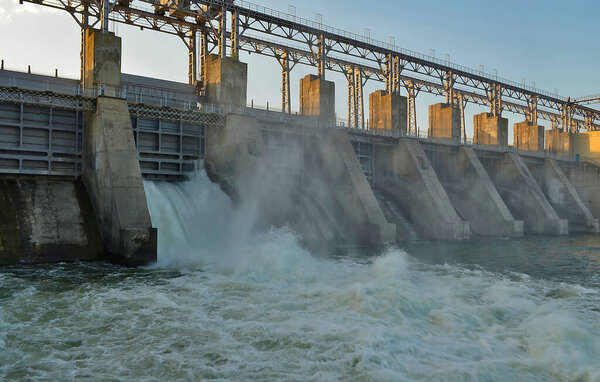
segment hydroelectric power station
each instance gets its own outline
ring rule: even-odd
[[[211,179],[222,187],[239,207],[259,211],[261,225],[292,225],[308,246],[318,243],[372,245],[407,240],[415,236],[432,240],[467,240],[473,236],[565,235],[574,232],[599,232],[600,203],[600,111],[585,106],[599,97],[572,99],[545,92],[356,35],[242,1],[204,0],[21,0],[68,11],[82,28],[81,73],[80,81],[5,70],[3,63],[0,74],[0,264],[107,260],[126,265],[143,265],[156,261],[159,232],[152,226],[142,179],[182,182],[202,163]],[[189,84],[183,84],[121,73],[121,40],[107,29],[110,21],[179,36],[189,50]],[[238,59],[241,51],[273,57],[282,65],[282,109],[280,113],[247,107],[247,65]],[[327,71],[343,73],[348,81],[348,120],[343,124],[336,122],[335,83],[326,79]],[[423,135],[416,125],[416,96],[422,91],[445,97],[444,102],[429,106],[429,130]],[[299,115],[291,114],[290,73],[297,64],[315,67],[315,73],[300,80]],[[489,106],[489,112],[473,116],[474,136],[468,141],[465,130],[465,107],[468,103]],[[514,125],[514,145],[508,145],[508,120],[502,117],[503,109],[524,115],[523,122]],[[383,89],[369,95],[369,111],[365,113],[363,91],[366,81],[380,81]],[[552,128],[546,131],[539,120],[548,120]]]

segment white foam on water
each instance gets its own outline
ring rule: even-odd
[[[159,262],[156,268],[127,276],[116,270],[112,280],[83,283],[53,295],[38,286],[33,293],[23,284],[0,311],[0,337],[9,350],[0,352],[0,378],[61,379],[65,375],[73,378],[139,380],[277,380],[330,381],[344,380],[401,381],[405,380],[496,381],[600,380],[600,314],[590,308],[598,302],[598,290],[572,285],[532,279],[525,275],[495,273],[447,265],[426,265],[395,247],[375,255],[367,261],[316,258],[300,246],[294,233],[287,228],[256,232],[218,187],[201,174],[194,181],[183,184],[145,183],[154,226],[159,229]]]

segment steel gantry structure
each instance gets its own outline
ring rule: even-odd
[[[189,51],[189,82],[198,86],[200,92],[203,88],[206,72],[205,63],[209,54],[214,53],[222,57],[238,57],[241,51],[260,54],[278,59],[282,70],[282,112],[291,113],[290,72],[298,64],[315,67],[319,76],[324,79],[327,71],[342,73],[348,80],[348,119],[352,127],[364,128],[364,112],[363,87],[368,80],[383,82],[388,93],[399,94],[404,87],[408,100],[408,133],[418,133],[416,121],[416,97],[422,91],[445,97],[447,103],[460,109],[464,135],[464,107],[469,103],[488,106],[492,115],[500,115],[505,110],[521,114],[531,123],[537,123],[539,118],[551,121],[553,127],[560,127],[567,131],[600,130],[600,112],[570,99],[471,69],[400,48],[396,46],[327,26],[318,21],[312,21],[239,0],[18,0],[65,10],[70,13],[82,28],[106,26],[108,20],[179,36]]]

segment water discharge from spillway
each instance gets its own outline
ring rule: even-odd
[[[102,265],[66,265],[0,272],[0,380],[25,379],[63,380],[66,376],[101,380],[113,377],[124,380],[302,380],[323,381],[482,380],[499,381],[564,380],[597,381],[600,377],[600,315],[599,282],[568,283],[511,272],[493,272],[474,267],[427,263],[394,247],[377,253],[348,253],[318,258],[299,246],[297,236],[289,229],[255,229],[253,213],[238,211],[227,196],[201,172],[188,183],[145,182],[153,223],[159,230],[159,263],[151,269],[134,270]],[[504,240],[489,243],[488,251],[498,251]],[[426,253],[437,245],[421,242]]]

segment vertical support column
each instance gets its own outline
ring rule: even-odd
[[[392,93],[393,81],[394,77],[394,73],[393,58],[391,54],[386,55],[385,70],[384,74],[385,82],[385,90],[388,94]]]
[[[392,94],[400,95],[400,77],[403,66],[400,65],[400,59],[398,56],[394,56],[393,61],[393,74],[392,89]]]
[[[589,112],[586,112],[585,119],[585,123],[586,131],[594,131],[593,116],[593,114]]]
[[[227,32],[226,28],[227,22],[227,11],[225,7],[223,7],[219,15],[219,33],[218,50],[220,58],[224,58],[228,55],[226,53],[227,47]]]
[[[290,73],[289,52],[284,51],[279,59],[282,69],[282,112],[290,114],[291,112],[290,82]]]
[[[237,9],[232,12],[231,21],[231,57],[237,59],[239,58],[240,47],[239,40],[239,13]]]
[[[354,87],[355,83],[354,76],[354,68],[347,68],[345,73],[348,83],[348,94],[347,92],[348,100],[348,126],[351,127],[356,128],[356,120],[355,115],[356,117],[355,98],[354,96],[355,92]]]
[[[324,35],[320,34],[318,40],[318,74],[319,78],[324,80],[325,78],[325,66],[326,68],[325,62],[326,56],[325,39]]]
[[[365,128],[364,109],[363,86],[363,82],[362,69],[358,68],[354,68],[354,88],[355,108],[356,112],[355,117],[356,127],[363,129]]]
[[[417,136],[419,135],[419,130],[417,124],[416,96],[418,95],[419,90],[417,89],[412,81],[406,81],[406,88],[408,95],[408,108],[407,117],[408,135],[413,134]]]
[[[197,75],[197,56],[196,52],[197,48],[197,30],[193,27],[188,33],[187,39],[188,53],[188,84],[193,85],[196,83]]]
[[[201,29],[200,34],[200,44],[199,49],[200,63],[199,76],[200,92],[203,93],[205,92],[206,83],[207,79],[208,51],[208,39],[207,32],[203,29]]]
[[[572,105],[568,100],[567,102],[563,107],[562,112],[561,110],[562,118],[563,131],[568,132],[575,133],[573,126],[574,126],[572,118]]]
[[[526,116],[526,121],[531,125],[537,125],[538,116],[537,105],[537,96],[532,96],[527,100],[528,108]]]
[[[465,109],[467,102],[462,93],[457,96],[457,98],[460,108],[461,128],[461,132],[463,139],[463,141],[465,144],[467,139],[466,134],[466,130],[465,113]]]
[[[86,35],[89,27],[88,4],[83,4],[83,10],[81,23],[82,25],[81,36],[80,69],[80,81],[82,88],[84,85],[85,73],[86,51],[86,39],[87,41]]]
[[[495,117],[500,117],[503,109],[502,104],[502,89],[501,85],[497,84],[491,84],[489,88],[486,90],[488,99],[490,106],[490,114]]]
[[[446,94],[446,104],[450,106],[454,106],[454,92],[453,88],[455,80],[455,78],[451,71],[448,71],[445,76],[445,77],[442,82],[443,82],[444,89]]]

